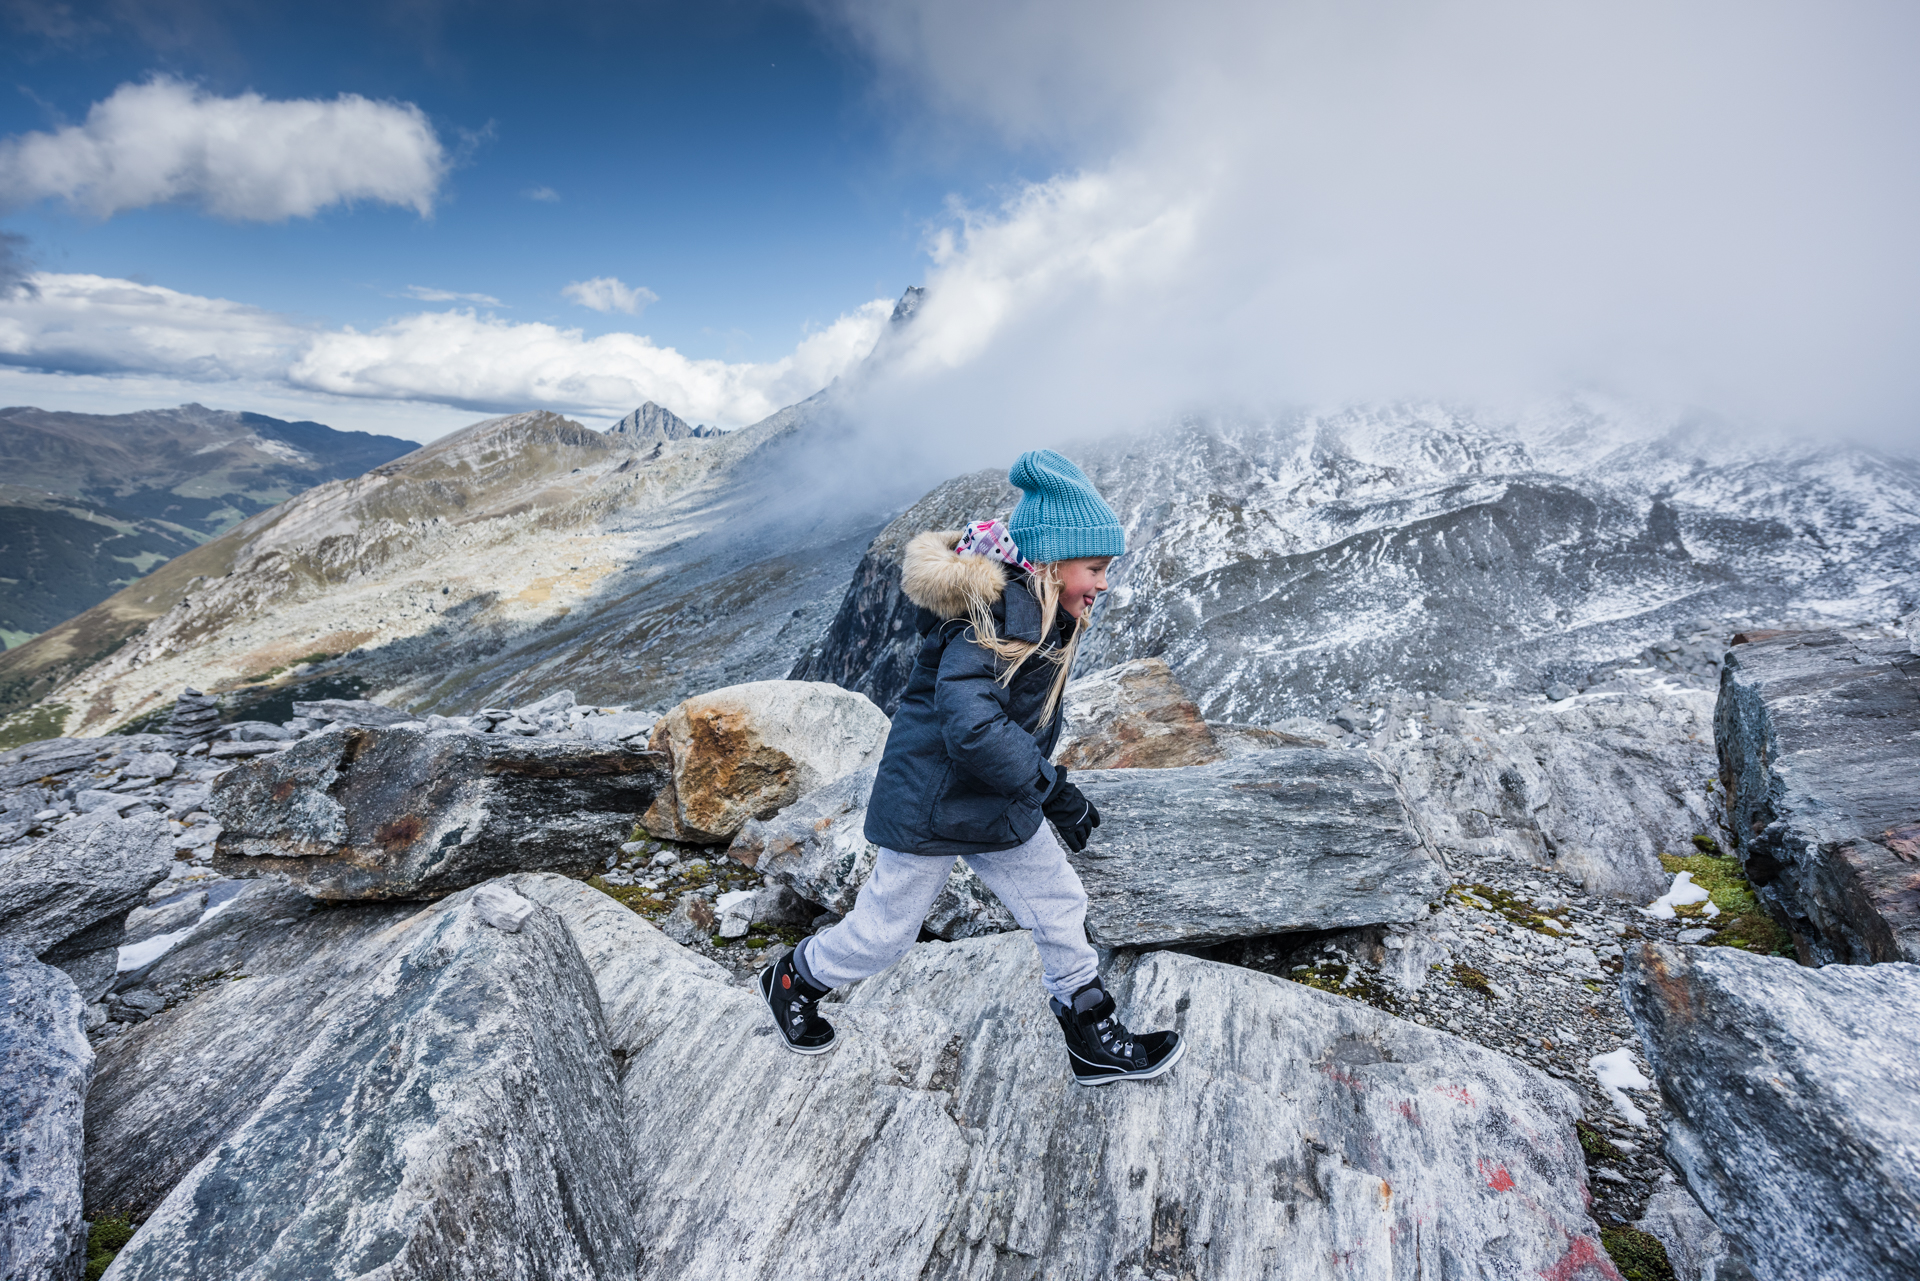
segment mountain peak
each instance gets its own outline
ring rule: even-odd
[[[696,427],[687,423],[671,411],[650,400],[608,429],[608,433],[633,437],[636,443],[645,443],[717,436],[722,433],[718,428],[703,426]]]

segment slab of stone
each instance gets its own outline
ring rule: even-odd
[[[607,950],[637,993],[623,1088],[650,1190],[636,1201],[644,1278],[980,1278],[1517,1277],[1603,1278],[1612,1275],[1584,1207],[1585,1166],[1572,1128],[1580,1107],[1572,1090],[1513,1060],[1347,1000],[1249,971],[1164,952],[1117,960],[1106,976],[1131,1027],[1178,1027],[1190,1048],[1169,1075],[1147,1084],[1091,1090],[1072,1083],[1059,1030],[1046,1005],[1031,937],[1014,933],[950,944],[922,943],[899,965],[821,1007],[840,1032],[833,1053],[799,1061],[780,1046],[758,994],[647,952]]]
[[[593,977],[563,922],[551,911],[534,911],[514,933],[488,924],[466,892],[362,941],[366,951],[382,954],[318,1022],[309,1042],[294,1049],[274,1086],[171,1190],[115,1261],[115,1281],[182,1276],[378,1276],[385,1278],[495,1277],[516,1279],[633,1277],[641,1245],[632,1210],[646,1166],[635,1160]]]
[[[175,860],[166,823],[158,814],[146,813],[123,819],[107,814],[82,817],[59,825],[38,841],[0,854],[0,936],[37,954],[144,903],[149,888],[165,880]]]
[[[1102,947],[1141,947],[1418,920],[1444,884],[1439,865],[1426,853],[1389,780],[1371,760],[1356,753],[1301,748],[1182,769],[1097,770],[1073,776],[1104,819],[1086,850],[1068,857],[1088,891],[1088,936]]]
[[[1646,945],[1628,951],[1621,989],[1669,1109],[1666,1154],[1710,1218],[1733,1240],[1760,1281],[1891,1281],[1913,1277],[1920,1235],[1920,1060],[1920,966],[1904,963],[1813,968],[1736,949]]]
[[[372,728],[388,727],[415,719],[410,713],[394,709],[366,700],[326,699],[293,703],[293,714],[317,725],[340,724],[350,726]]]
[[[236,768],[215,782],[206,806],[223,828],[211,863],[225,876],[281,876],[320,900],[439,897],[509,871],[587,869],[620,844],[665,781],[665,759],[657,754],[574,739],[520,739],[493,735],[357,728],[315,735],[271,757]]]
[[[1731,827],[1747,876],[1763,903],[1787,921],[1804,958],[1815,963],[1920,962],[1920,658],[1903,639],[1851,640],[1834,631],[1786,633],[1736,646],[1728,652],[1715,719],[1715,736]]]
[[[83,1110],[95,1060],[84,1033],[83,1004],[71,981],[59,970],[35,960],[31,952],[11,942],[0,942],[0,1091],[0,1276],[38,1281],[78,1281],[84,1266],[86,1226],[82,1219]]]
[[[1061,740],[1053,755],[1054,762],[1075,770],[1114,768],[1167,768],[1214,763],[1227,755],[1207,724],[1198,706],[1187,696],[1163,658],[1137,659],[1073,681],[1067,691]]]
[[[820,681],[761,681],[723,688],[687,700],[668,711],[653,728],[648,748],[671,759],[671,778],[647,812],[644,823],[650,834],[663,839],[699,842],[729,841],[750,818],[767,818],[800,797],[844,775],[878,763],[890,728],[887,716],[863,695]]]
[[[842,916],[852,911],[859,889],[870,875],[879,851],[863,835],[866,810],[878,766],[871,766],[818,789],[769,819],[748,821],[729,848],[729,856],[771,878],[802,899]],[[957,861],[929,911],[924,927],[936,936],[949,941],[1015,929],[1014,918],[963,861]]]

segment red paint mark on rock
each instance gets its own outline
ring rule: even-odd
[[[1420,1118],[1410,1102],[1401,1100],[1396,1106],[1398,1111],[1406,1120],[1415,1125],[1420,1125]]]
[[[1477,1106],[1476,1102],[1468,1090],[1463,1086],[1437,1087],[1437,1092],[1446,1097],[1467,1106]]]
[[[1479,1169],[1489,1188],[1498,1192],[1510,1191],[1516,1186],[1505,1165],[1493,1165],[1483,1158],[1479,1162]]]
[[[1591,1237],[1581,1236],[1572,1239],[1565,1255],[1551,1267],[1539,1274],[1548,1281],[1622,1281],[1621,1276],[1601,1247]]]

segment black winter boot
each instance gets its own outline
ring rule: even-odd
[[[788,1048],[800,1054],[817,1055],[832,1049],[837,1034],[832,1025],[818,1015],[817,1003],[830,990],[816,987],[806,981],[794,962],[794,952],[789,952],[776,963],[760,972],[758,982],[764,999]]]
[[[1050,1005],[1064,1033],[1075,1080],[1082,1085],[1097,1086],[1120,1080],[1154,1078],[1171,1069],[1185,1050],[1177,1032],[1161,1031],[1131,1034],[1118,1019],[1114,1002],[1098,978],[1076,993],[1070,1006],[1050,997]]]

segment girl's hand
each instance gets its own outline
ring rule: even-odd
[[[1083,851],[1089,841],[1092,830],[1100,825],[1101,819],[1097,810],[1076,785],[1063,778],[1042,804],[1043,812],[1053,823],[1061,838],[1071,852]]]

